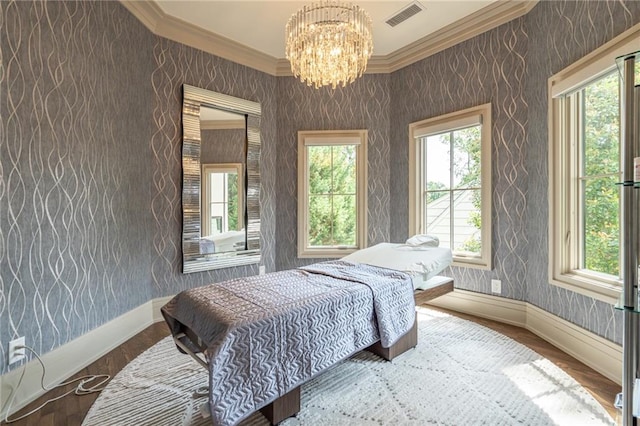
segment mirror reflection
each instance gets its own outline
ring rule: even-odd
[[[183,216],[183,272],[187,273],[256,263],[260,263],[260,177],[259,168],[260,146],[260,105],[254,102],[190,86],[184,84],[182,117],[183,131],[183,190],[182,194]]]
[[[201,107],[200,114],[201,140],[201,184],[202,194],[201,207],[202,213],[200,253],[207,254],[246,250],[246,233],[244,227],[244,197],[245,141],[246,137],[245,116],[207,107]]]

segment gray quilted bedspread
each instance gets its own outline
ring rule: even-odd
[[[413,288],[409,276],[398,271],[342,261],[329,261],[297,269],[231,280],[181,292],[161,309],[174,336],[188,327],[203,341],[209,367],[210,389],[209,399],[213,424],[232,425],[340,361],[380,340],[383,346],[388,347],[411,328],[415,319]]]

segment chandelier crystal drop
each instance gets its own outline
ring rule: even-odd
[[[372,33],[372,21],[368,14],[358,6],[350,3],[337,1],[322,1],[307,5],[291,16],[286,26],[286,58],[290,61],[292,73],[309,86],[320,87],[330,85],[335,89],[338,85],[345,86],[363,74],[373,50]]]

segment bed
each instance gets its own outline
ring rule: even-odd
[[[421,245],[413,246],[406,244],[380,243],[375,245],[355,252],[342,258],[342,260],[358,263],[363,263],[404,272],[410,275],[415,290],[424,290],[431,287],[440,280],[431,280],[452,264],[452,253],[450,249],[433,245]]]
[[[356,261],[352,259],[324,262],[292,270],[236,279],[181,292],[168,303],[161,310],[179,348],[195,357],[209,371],[209,409],[215,425],[234,425],[260,408],[273,424],[299,411],[300,385],[342,360],[365,348],[390,360],[417,344],[417,331],[415,317],[414,286],[430,279],[422,270],[422,275]]]
[[[199,241],[200,253],[205,254],[209,254],[234,251],[244,250],[246,243],[246,233],[244,229],[237,231],[229,231],[218,234],[202,237]]]

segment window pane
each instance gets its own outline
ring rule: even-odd
[[[308,146],[309,182],[309,194],[326,194],[331,192],[332,182],[331,150],[331,146]]]
[[[353,195],[348,196],[336,195],[333,198],[333,227],[334,231],[333,240],[333,245],[337,245],[356,246],[356,197]]]
[[[309,246],[326,246],[332,244],[332,219],[331,196],[327,195],[309,195]]]
[[[209,198],[211,202],[225,202],[225,197],[226,173],[211,173],[210,176],[209,186],[210,190],[210,198]]]
[[[211,228],[211,234],[216,234],[221,233],[227,231],[225,217],[226,203],[211,203],[210,205],[211,219],[212,217]]]
[[[583,91],[584,112],[583,169],[583,176],[591,176],[617,172],[619,168],[619,101],[618,74],[615,72],[589,85]]]
[[[228,230],[240,230],[238,223],[239,216],[238,207],[238,177],[237,173],[228,173],[228,203],[227,207],[228,221]]]
[[[481,240],[481,190],[463,190],[453,192],[454,196],[454,243],[452,250],[469,254],[480,255],[482,247]]]
[[[585,180],[582,184],[584,216],[583,222],[584,248],[584,263],[583,268],[590,270],[619,276],[620,243],[619,238],[620,227],[619,220],[620,211],[619,204],[619,186],[614,184],[618,178],[612,177]]]
[[[446,189],[450,188],[450,133],[446,133],[437,135],[421,139],[424,147],[426,172],[425,174],[426,180],[426,190]]]
[[[436,193],[427,193],[425,211],[425,216],[426,232],[439,238],[441,247],[451,247],[450,216],[450,191]]]
[[[481,126],[476,126],[470,128],[458,130],[453,133],[453,184],[455,188],[465,188],[480,187],[480,182]]]
[[[343,146],[334,146],[332,151],[333,153],[333,193],[340,194],[355,194],[356,190],[356,145],[345,145]]]

